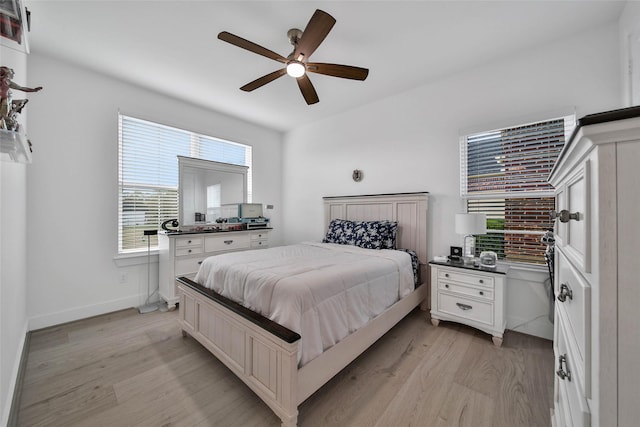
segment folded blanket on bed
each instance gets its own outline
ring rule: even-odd
[[[358,247],[326,243],[305,242],[300,244],[266,249],[222,254],[207,258],[202,264],[195,281],[300,334],[302,338],[298,357],[300,366],[305,364],[378,315],[398,300],[409,294],[414,288],[414,278],[410,256],[403,251],[366,249]]]

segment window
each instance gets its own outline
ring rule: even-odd
[[[575,123],[574,115],[551,120],[464,136],[461,140],[461,196],[466,199],[468,212],[486,213],[487,217],[487,235],[476,236],[476,257],[482,251],[495,251],[500,259],[511,262],[544,263],[544,253],[546,246],[540,242],[541,235],[554,226],[549,214],[555,205],[552,187],[547,182],[547,178]]]
[[[147,242],[142,231],[159,229],[162,222],[169,219],[178,218],[178,166],[177,155],[248,166],[248,201],[251,201],[251,167],[252,151],[250,146],[227,141],[119,114],[119,209],[118,246],[120,254],[147,250]],[[157,236],[151,236],[151,247],[157,249]]]

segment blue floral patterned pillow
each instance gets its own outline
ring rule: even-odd
[[[348,241],[353,240],[353,222],[348,220],[338,219],[333,219],[330,224],[328,228],[327,232],[322,242],[326,243],[349,244]]]
[[[354,224],[354,233],[355,241],[353,244],[360,247],[371,249],[395,249],[396,243],[397,222],[393,221],[356,221]]]
[[[397,222],[393,221],[354,221],[339,219],[333,219],[330,224],[326,235],[323,240],[324,243],[333,243],[357,246],[369,249],[396,249]]]

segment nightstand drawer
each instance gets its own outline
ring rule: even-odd
[[[489,301],[493,301],[494,295],[493,290],[479,287],[471,286],[465,286],[452,283],[442,280],[438,282],[438,286],[439,290],[447,291],[453,293],[484,299]]]
[[[482,323],[489,325],[493,325],[493,304],[463,297],[442,292],[438,292],[438,310],[441,312]]]
[[[492,288],[494,287],[494,278],[492,277],[475,274],[468,274],[460,272],[456,272],[449,270],[438,270],[438,280],[453,281],[466,284],[474,285]]]

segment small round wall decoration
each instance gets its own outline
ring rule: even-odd
[[[356,182],[358,182],[362,180],[363,174],[361,170],[357,170],[357,169],[353,171],[352,175],[352,179]]]

